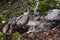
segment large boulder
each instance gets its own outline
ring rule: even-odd
[[[54,10],[50,10],[46,13],[48,14],[44,17],[46,19],[44,20],[52,21],[56,22],[57,25],[60,25],[60,10],[58,9],[52,9]]]
[[[44,18],[47,20],[60,20],[60,10],[58,9],[55,9],[47,11],[47,14]]]
[[[44,22],[40,24],[37,28],[40,28],[41,31],[47,31],[52,29],[56,27],[57,26],[55,22]]]

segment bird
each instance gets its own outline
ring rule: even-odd
[[[19,25],[20,24],[24,25],[27,21],[29,17],[29,9],[26,13],[25,11],[23,15],[21,18],[21,19],[18,20],[16,24]]]
[[[16,23],[15,30],[16,31],[20,32],[21,33],[25,32],[25,30],[26,32],[29,27],[25,26],[29,19],[29,9],[26,13],[25,11],[24,14],[20,17]]]

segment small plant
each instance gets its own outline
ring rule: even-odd
[[[15,32],[12,36],[12,40],[22,40],[22,35],[17,32]]]
[[[0,33],[0,40],[6,40],[6,35],[1,32]]]

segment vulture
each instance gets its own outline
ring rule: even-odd
[[[28,21],[29,15],[29,11],[25,12],[24,11],[23,17],[22,15],[18,21],[17,21],[16,25],[21,25],[19,24],[23,25]]]
[[[8,21],[8,24],[4,26],[3,31],[3,33],[8,33],[6,32],[10,33],[18,31],[19,32],[23,32],[29,28],[24,25],[27,23],[29,16],[29,11],[26,12],[25,11],[23,15],[16,18],[15,17],[11,18],[12,20],[11,19],[9,23]],[[25,27],[26,27],[26,28],[25,29]]]
[[[28,27],[26,26],[25,26],[29,19],[29,9],[26,13],[25,11],[24,14],[18,18],[18,21],[16,22],[15,31],[19,31],[21,33],[27,31]]]

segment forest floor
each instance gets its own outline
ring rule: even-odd
[[[22,11],[24,9],[28,8],[27,1],[20,5],[20,3],[19,5],[17,0],[13,2],[13,4],[4,3],[1,7],[0,5],[0,13],[4,11],[4,10],[8,10],[9,8],[9,10],[18,11]]]
[[[25,34],[23,36],[23,40],[60,40],[60,29],[55,29],[57,30],[52,30],[45,32],[39,32],[38,34],[34,35],[33,33]]]

